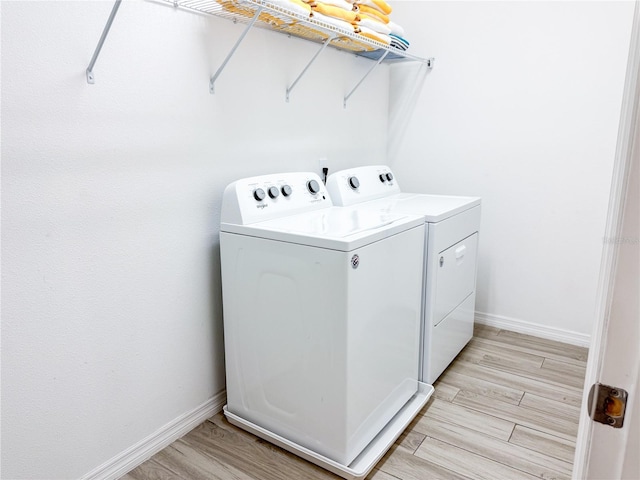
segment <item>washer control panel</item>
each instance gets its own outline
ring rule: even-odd
[[[393,174],[390,172],[386,172],[388,173],[380,173],[379,175],[379,179],[383,184],[386,182],[390,185],[394,178]]]
[[[325,187],[318,175],[311,172],[293,172],[287,173],[252,177],[238,180],[227,186],[224,192],[221,219],[222,223],[248,224],[280,217],[334,206]]]
[[[340,206],[347,206],[396,194],[401,192],[394,175],[388,166],[365,166],[341,171],[333,173],[328,177],[326,186],[335,205]]]

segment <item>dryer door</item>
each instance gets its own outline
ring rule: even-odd
[[[433,325],[435,326],[464,301],[475,290],[475,280],[478,234],[475,233],[443,251],[438,254],[436,273],[436,290],[434,306]]]

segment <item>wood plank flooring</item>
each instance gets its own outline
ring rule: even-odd
[[[587,349],[484,326],[476,326],[474,338],[436,382],[434,396],[367,478],[371,480],[482,479],[570,479],[571,475],[587,356]],[[226,480],[338,479],[338,477],[242,430],[230,425],[220,412],[124,476],[123,480],[215,479]]]

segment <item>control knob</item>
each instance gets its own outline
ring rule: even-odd
[[[353,176],[348,179],[349,186],[354,190],[358,188],[360,184],[358,178],[354,176]]]
[[[320,191],[320,187],[317,181],[315,180],[311,180],[307,182],[307,187],[310,193],[315,194],[316,194]]]
[[[288,185],[284,185],[281,189],[283,196],[288,197],[292,192],[292,188]]]
[[[253,196],[255,200],[260,201],[264,200],[266,196],[264,189],[258,188],[253,191]]]
[[[390,172],[386,174],[386,177],[388,181],[392,181],[394,177],[393,176]]]
[[[268,190],[268,194],[270,198],[274,199],[277,197],[278,197],[280,192],[278,188],[274,186],[270,186]]]
[[[380,180],[383,184],[386,180],[386,175],[384,174],[380,174],[379,177]]]

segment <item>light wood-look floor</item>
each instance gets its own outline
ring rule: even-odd
[[[475,336],[435,384],[435,393],[419,415],[367,478],[373,480],[482,479],[570,479],[587,356],[587,349],[488,327],[476,326]],[[229,424],[220,412],[123,477],[124,480],[178,479],[224,479],[263,480],[300,479],[338,479],[338,477]]]

